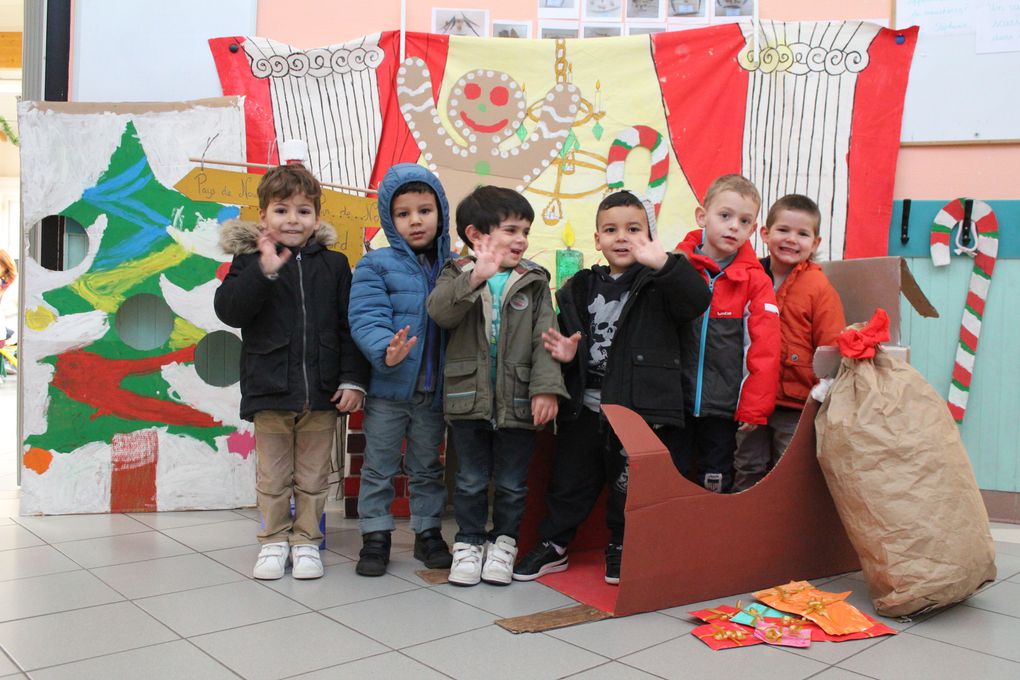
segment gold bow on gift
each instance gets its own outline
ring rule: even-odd
[[[741,642],[746,639],[748,633],[744,630],[735,630],[718,628],[713,635],[714,639],[722,641],[723,640],[731,640]]]
[[[712,626],[715,632],[699,636],[703,638],[711,637],[719,641],[723,641],[728,640],[739,643],[746,639],[748,634],[746,630],[740,629],[727,629],[712,623]]]
[[[735,615],[718,609],[709,609],[708,612],[712,615],[704,616],[703,621],[709,622],[713,620],[728,621],[731,617]]]
[[[757,606],[749,606],[745,611],[752,619],[752,625],[757,625],[758,622],[764,619],[764,612],[760,611]]]
[[[764,629],[763,633],[766,639],[766,641],[772,644],[778,644],[781,642],[783,635],[782,631],[777,627],[771,626]]]
[[[793,596],[798,594],[813,587],[809,582],[803,581],[791,581],[790,583],[754,593],[755,597],[760,600],[766,600],[769,598],[777,598],[782,601],[787,601]]]
[[[799,630],[804,624],[811,623],[807,619],[801,618],[796,618],[788,615],[784,615],[781,620],[783,626],[789,627],[792,630]]]
[[[807,602],[802,614],[806,617],[816,614],[831,619],[831,617],[825,609],[827,605],[833,602],[828,602],[823,599],[810,599]]]

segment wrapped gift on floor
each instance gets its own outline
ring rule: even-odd
[[[816,589],[804,580],[753,593],[756,598],[777,609],[804,617],[816,623],[829,635],[842,635],[867,631],[874,623],[853,606],[844,601],[851,593],[830,593]]]
[[[784,612],[779,611],[761,603],[750,603],[742,607],[739,612],[730,618],[733,622],[743,625],[756,626],[759,621],[764,618],[769,617],[780,619],[784,618]]]
[[[688,614],[707,623],[714,621],[728,621],[740,612],[740,608],[723,604],[712,608],[689,612]]]
[[[695,628],[690,632],[714,650],[718,650],[762,644],[762,640],[757,639],[750,628],[726,621],[712,622]]]
[[[764,619],[759,619],[755,625],[755,637],[771,645],[805,648],[810,646],[812,639],[811,632],[798,624],[786,625],[770,622]]]

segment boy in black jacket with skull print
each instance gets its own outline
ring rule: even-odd
[[[619,191],[604,198],[596,214],[596,249],[602,252],[608,264],[580,271],[557,292],[560,330],[551,329],[544,334],[546,347],[564,366],[564,379],[571,399],[560,406],[557,443],[546,500],[548,513],[538,529],[542,542],[515,565],[514,580],[529,580],[567,568],[566,547],[592,509],[607,481],[610,489],[607,516],[611,537],[606,552],[606,582],[618,584],[621,565],[627,480],[627,456],[600,410],[600,404],[619,404],[637,412],[651,425],[668,449],[677,446],[685,415],[681,375],[681,339],[688,323],[703,314],[711,299],[707,285],[683,255],[665,253],[656,237],[652,206],[628,191]]]

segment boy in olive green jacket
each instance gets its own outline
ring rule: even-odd
[[[556,324],[546,270],[523,258],[534,213],[531,206],[519,193],[503,188],[482,185],[463,200],[456,210],[457,233],[472,249],[476,257],[452,261],[445,266],[428,301],[428,312],[438,325],[449,330],[445,368],[444,409],[459,462],[454,497],[454,511],[458,526],[449,582],[459,585],[474,585],[481,580],[500,585],[510,584],[517,551],[516,542],[527,493],[527,477],[536,429],[556,418],[559,396],[567,397],[560,366],[543,346],[542,333]],[[488,531],[488,487],[491,479],[495,485],[492,531]]]

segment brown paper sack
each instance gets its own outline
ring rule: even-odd
[[[995,577],[994,548],[986,513],[960,433],[943,399],[911,365],[880,353],[872,360],[844,359],[827,398],[815,416],[818,460],[840,517],[859,556],[876,612],[886,616],[904,616],[958,602]]]

